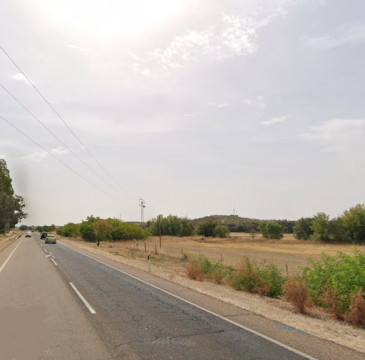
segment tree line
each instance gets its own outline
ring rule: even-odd
[[[191,220],[173,215],[164,216],[160,215],[148,221],[145,228],[135,224],[125,223],[117,219],[101,219],[92,215],[80,224],[69,223],[56,230],[60,235],[72,237],[80,236],[89,241],[108,240],[113,241],[117,240],[142,239],[148,236],[192,236],[217,237],[224,238],[230,235],[230,227],[226,224],[213,220],[221,217],[208,217],[197,220]],[[359,204],[345,211],[342,216],[332,219],[326,214],[321,212],[310,218],[302,218],[293,222],[293,231],[295,238],[323,242],[365,244],[365,206]],[[259,220],[255,225],[247,228],[245,232],[250,233],[253,239],[260,233],[265,239],[281,239],[288,230],[288,221],[267,221]]]
[[[24,211],[25,206],[24,201],[22,197],[15,194],[13,188],[9,170],[5,161],[6,160],[0,159],[0,233],[6,233],[16,225],[21,219],[26,218],[27,215]]]
[[[330,216],[323,212],[319,212],[314,216],[310,218],[302,218],[297,221],[294,227],[294,234],[298,239],[309,240],[314,240],[329,243],[342,243],[365,244],[365,207],[363,204],[359,204],[345,211],[341,216],[331,219]]]
[[[140,226],[135,224],[123,222],[118,219],[113,218],[103,219],[92,215],[87,217],[87,219],[78,224],[73,223],[69,223],[57,229],[57,234],[67,237],[76,237],[80,236],[84,239],[93,242],[127,240],[136,240],[145,239],[148,235],[147,231]]]

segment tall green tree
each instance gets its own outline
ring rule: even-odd
[[[294,228],[294,234],[296,238],[306,240],[310,239],[310,238],[313,233],[313,231],[311,227],[312,225],[312,218],[301,218],[295,223]]]
[[[14,194],[14,191],[12,185],[12,180],[8,169],[5,160],[0,159],[0,233],[4,233],[7,232],[17,224],[21,219],[26,218],[27,215],[24,211],[25,206],[24,201],[22,197]]]
[[[148,222],[148,229],[150,233],[154,236],[160,236],[158,235],[167,236],[191,236],[193,232],[194,228],[191,223],[187,218],[180,218],[174,215],[168,215],[167,217],[163,217],[163,215],[158,215],[157,217]]]
[[[283,230],[282,225],[276,222],[270,221],[268,222],[264,222],[260,224],[260,231],[265,238],[270,239],[279,239],[283,238]]]
[[[365,207],[363,204],[359,204],[354,207],[350,208],[349,210],[345,211],[342,217],[342,222],[345,234],[346,241],[348,242],[360,244],[365,244]]]
[[[322,212],[320,212],[315,215],[312,222],[311,228],[313,232],[313,236],[315,240],[323,242],[327,242],[330,240],[329,235],[329,215],[326,214]]]

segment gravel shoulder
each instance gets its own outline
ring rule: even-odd
[[[258,295],[237,291],[225,285],[219,285],[209,282],[201,282],[192,280],[186,277],[182,271],[173,267],[168,263],[152,261],[152,274],[158,277],[183,286],[199,293],[204,294],[271,320],[277,321],[288,326],[325,340],[331,341],[350,349],[365,353],[365,333],[364,329],[357,328],[347,324],[335,320],[321,310],[315,309],[311,309],[309,315],[296,314],[291,311],[291,305],[282,300],[262,297]],[[147,267],[147,260],[127,257],[107,245],[103,244],[99,248],[94,244],[76,240],[61,238],[61,242],[76,249],[84,251],[92,255],[102,256],[103,257],[143,271],[139,274],[145,273],[146,277],[150,276]]]

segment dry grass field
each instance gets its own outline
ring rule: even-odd
[[[283,271],[283,273],[293,274],[299,272],[300,268],[306,265],[308,258],[318,259],[324,253],[331,255],[341,252],[348,254],[352,254],[356,248],[365,253],[365,246],[361,246],[333,244],[323,244],[310,241],[304,241],[295,239],[292,235],[286,235],[282,240],[266,240],[257,234],[253,240],[251,234],[241,233],[236,233],[225,239],[194,237],[161,237],[161,248],[159,237],[151,237],[144,241],[133,241],[109,243],[102,243],[102,246],[109,247],[111,253],[138,258],[143,258],[146,256],[145,252],[151,252],[154,261],[164,262],[167,267],[183,267],[181,260],[183,254],[203,254],[213,261],[217,261],[223,259],[225,265],[230,265],[234,266],[238,264],[242,257],[246,255],[257,261],[261,261],[265,260],[277,264]]]

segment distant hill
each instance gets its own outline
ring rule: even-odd
[[[231,232],[245,232],[258,231],[261,223],[265,221],[274,221],[279,223],[282,225],[284,233],[293,233],[293,228],[295,224],[295,221],[289,220],[269,220],[253,219],[241,217],[237,215],[212,215],[208,216],[191,220],[194,226],[200,222],[204,222],[211,221],[215,222],[219,224],[223,224],[227,226]]]

